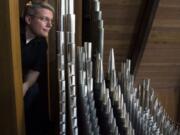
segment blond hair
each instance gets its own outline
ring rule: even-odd
[[[36,14],[36,10],[42,8],[48,9],[49,10],[53,12],[54,14],[55,11],[53,7],[48,3],[43,1],[44,2],[34,2],[30,1],[26,4],[26,7],[25,11],[24,16],[29,15],[35,15]]]

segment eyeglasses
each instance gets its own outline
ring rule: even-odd
[[[41,21],[47,23],[51,23],[52,26],[53,24],[53,20],[45,16],[44,16],[30,15],[37,18]]]

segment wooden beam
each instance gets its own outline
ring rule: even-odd
[[[48,100],[49,110],[49,114],[52,125],[51,130],[51,134],[54,135],[58,135],[59,133],[59,98],[58,81],[57,63],[57,52],[56,35],[56,31],[58,30],[57,25],[57,23],[56,24],[55,22],[55,26],[53,26],[50,32],[48,40],[48,88],[48,94],[49,102]],[[45,0],[47,1],[53,6],[56,12],[54,14],[54,20],[57,22],[57,16],[58,12],[57,5],[59,1],[55,0]]]
[[[20,42],[19,21],[19,5],[18,0],[7,0],[5,1],[0,1],[0,10],[1,8],[0,15],[1,20],[0,27],[0,42],[1,40],[0,49],[0,66],[1,64],[0,73],[0,107],[1,105],[0,114],[0,131],[2,135],[25,135],[24,116],[23,102],[22,83],[22,78],[21,61]]]
[[[136,75],[137,71],[141,61],[144,51],[145,48],[147,44],[147,42],[152,25],[155,15],[157,8],[158,8],[159,0],[145,0],[144,2],[143,0],[141,7],[134,32],[135,33],[133,37],[132,36],[131,46],[129,51],[128,58],[132,60],[132,64],[131,69],[132,74]]]
[[[177,114],[176,112],[177,116],[177,123],[179,123],[178,127],[179,125],[180,127],[180,114],[179,116],[180,112],[180,106],[179,108],[180,104],[180,91],[179,93],[178,97],[179,95],[179,100],[177,110]],[[180,87],[179,88],[180,90]]]
[[[76,45],[78,46],[82,46],[82,34],[83,36],[82,31],[82,13],[83,15],[82,8],[82,0],[74,0],[75,2],[75,8],[76,22]]]
[[[82,40],[83,44],[85,42],[92,42],[91,39],[91,33],[92,35],[91,30],[91,11],[92,13],[91,8],[91,4],[92,4],[91,0],[82,0],[82,34],[83,32],[82,36]]]

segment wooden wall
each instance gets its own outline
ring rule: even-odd
[[[148,41],[138,72],[137,77],[138,81],[139,80],[145,77],[151,78],[151,83],[162,103],[171,117],[172,119],[177,120],[178,118],[178,114],[179,114],[177,110],[179,106],[180,90],[180,22],[180,16],[179,18],[180,12],[180,1],[176,0],[161,0],[157,11]]]
[[[117,69],[120,70],[120,65],[123,60],[127,57],[131,41],[131,39],[135,33],[134,32],[135,27],[137,19],[141,4],[141,0],[135,0],[137,1],[131,0],[105,0],[101,1],[101,7],[104,21],[105,35],[104,48],[105,48],[104,52],[104,56],[105,70],[107,69],[107,65],[109,53],[110,48],[114,48],[115,52],[115,56],[116,64]]]
[[[22,85],[21,67],[20,46],[19,24],[19,5],[18,0],[7,0],[5,1],[0,1],[0,16],[1,20],[0,27],[0,43],[1,41],[0,48],[0,94],[0,134],[3,135],[25,135],[24,120],[23,100]]]
[[[160,0],[160,1],[150,33],[142,58],[141,62],[136,74],[136,84],[140,83],[144,78],[151,78],[151,85],[155,90],[155,92],[158,96],[161,102],[166,109],[171,118],[176,121],[180,121],[178,117],[180,110],[178,109],[180,92],[180,29],[180,0]],[[103,0],[101,3],[101,8],[103,12],[103,16],[105,28],[105,44],[104,63],[105,71],[107,71],[107,65],[109,52],[110,48],[114,48],[115,52],[116,67],[119,72],[120,70],[120,65],[122,61],[126,59],[129,52],[131,42],[134,34],[139,34],[135,32],[136,23],[138,18],[141,5],[143,1],[141,0]]]

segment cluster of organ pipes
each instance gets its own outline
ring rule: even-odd
[[[58,16],[57,18],[58,22],[57,39],[58,51],[57,55],[58,65],[59,97],[59,104],[60,108],[59,117],[59,134],[64,135],[68,134],[73,135],[180,135],[180,128],[174,124],[169,117],[155,95],[153,88],[151,88],[149,79],[143,81],[138,88],[134,88],[134,76],[130,72],[131,63],[129,59],[122,63],[121,71],[117,73],[115,66],[115,58],[113,49],[110,50],[109,61],[107,75],[104,75],[103,66],[104,31],[102,15],[100,8],[100,1],[96,0],[91,0],[92,14],[91,19],[92,37],[91,42],[85,42],[83,46],[76,47],[75,40],[75,23],[74,4],[74,0],[60,0],[58,3]]]
[[[74,4],[74,0],[60,0],[62,1],[58,1],[58,15],[59,15],[57,19],[59,24],[58,25],[57,36],[58,52],[57,56],[58,64],[58,70],[59,92],[60,101],[59,99],[60,108],[60,112],[59,115],[60,121],[59,126],[60,124],[60,134],[62,135],[69,134],[76,135],[78,134],[77,113],[77,106],[76,85],[76,81],[75,68],[76,64],[75,55],[75,23]]]

